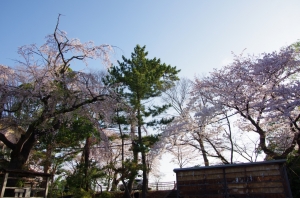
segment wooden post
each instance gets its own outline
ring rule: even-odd
[[[13,191],[15,192],[15,197],[23,197],[23,195],[25,191],[23,188],[17,188]],[[25,197],[26,197],[26,196],[25,195]]]
[[[225,168],[222,168],[223,172],[223,177],[224,189],[223,193],[225,193],[222,195],[226,195],[223,197],[228,198],[228,189],[227,185],[226,178]]]
[[[48,190],[48,186],[50,178],[48,175],[46,182],[46,184],[44,194],[44,198],[47,198]]]
[[[3,184],[1,192],[1,197],[4,197],[4,194],[7,182],[8,177],[8,173],[5,173],[5,178],[4,176]]]
[[[31,187],[27,187],[23,189],[25,189],[25,197],[30,197],[31,191]]]
[[[284,190],[286,197],[292,197],[292,194],[289,181],[286,169],[286,165],[285,164],[281,166],[280,166],[279,170],[285,181],[284,183],[283,181],[284,186]]]

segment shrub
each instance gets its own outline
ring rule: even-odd
[[[106,191],[104,191],[100,194],[99,198],[113,198],[113,196],[111,195],[112,194]]]
[[[85,189],[79,188],[81,189],[76,190],[76,192],[74,192],[74,198],[92,198],[92,193],[84,190]]]

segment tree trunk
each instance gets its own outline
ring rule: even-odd
[[[11,158],[9,165],[9,169],[13,169],[24,170],[25,168],[25,164],[28,159],[30,152],[33,147],[35,143],[35,134],[33,133],[31,133],[27,139],[26,135],[30,133],[29,132],[25,132],[27,133],[23,135],[22,135],[20,139],[13,150],[12,151],[10,156]]]
[[[206,152],[202,138],[198,139],[198,140],[201,150],[205,166],[209,166],[209,160],[208,160]]]
[[[147,169],[146,155],[144,146],[142,141],[141,128],[142,124],[140,120],[140,110],[138,110],[138,133],[139,147],[141,152],[142,158],[142,163],[143,179],[142,194],[142,198],[146,198],[148,186]]]
[[[124,179],[122,179],[122,182],[124,186],[125,192],[123,195],[123,198],[131,198],[130,193],[131,195],[131,189],[129,183],[126,185],[126,181],[125,183]],[[132,187],[132,182],[131,185]]]
[[[10,154],[11,159],[9,163],[9,169],[22,170],[26,170],[25,164],[29,156],[30,152],[34,145],[35,141],[35,137],[34,133],[31,133],[31,134],[27,131],[27,133],[23,135],[22,135],[20,139],[16,145],[14,149],[12,149],[11,156]],[[15,180],[8,180],[7,182],[7,186],[11,186],[15,187],[17,181]],[[14,191],[12,190],[7,190],[5,194],[5,196],[9,196],[14,197]],[[26,134],[30,134],[30,135],[25,136],[27,135]]]
[[[86,142],[84,148],[84,171],[85,179],[85,183],[84,187],[86,191],[88,191],[90,186],[89,185],[90,181],[89,183],[88,172],[90,166],[89,161],[90,151],[91,137],[87,137],[86,140]]]
[[[297,153],[299,157],[300,155],[300,134],[298,133],[297,142],[298,146],[298,150]]]
[[[120,177],[118,180],[117,178],[118,172],[114,172],[114,176],[113,177],[111,191],[117,191],[117,186],[120,181]]]
[[[47,146],[46,153],[46,158],[44,164],[44,173],[49,173],[51,165],[53,164],[51,163],[52,157],[52,144],[48,144]]]
[[[226,113],[223,114],[227,117],[226,118],[228,129],[228,134],[225,129],[225,131],[228,136],[230,143],[231,147],[230,152],[230,157],[231,155],[230,160],[231,164],[233,164],[233,148],[234,150],[233,146],[232,133],[230,122],[228,117]]]
[[[142,194],[142,198],[146,198],[148,187],[147,169],[146,158],[145,152],[142,152],[142,158],[143,174],[143,179]]]

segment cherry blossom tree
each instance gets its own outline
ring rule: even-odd
[[[191,153],[194,151],[195,154],[201,153],[203,160],[205,166],[209,166],[209,156],[218,158],[225,163],[229,163],[222,154],[218,139],[220,136],[220,126],[215,125],[214,127],[210,126],[218,117],[219,112],[216,108],[212,108],[210,103],[198,94],[191,94],[192,82],[187,79],[181,79],[173,88],[165,92],[164,100],[170,103],[176,112],[175,119],[165,129],[165,133],[169,130],[172,136],[168,135],[168,143],[167,150],[172,153],[180,164],[189,161],[192,155],[186,155],[182,153],[183,150],[185,154],[189,149]],[[206,112],[206,114],[200,113],[198,112]],[[196,159],[195,156],[192,158]]]
[[[209,163],[203,140],[203,136],[201,132],[197,133],[192,133],[199,128],[194,118],[194,116],[190,105],[189,107],[189,102],[192,98],[190,94],[192,84],[190,80],[186,78],[182,78],[180,81],[176,82],[175,86],[170,89],[165,91],[164,95],[163,100],[171,104],[176,113],[176,114],[172,123],[168,124],[166,128],[164,129],[164,133],[166,133],[169,135],[164,136],[168,139],[167,151],[173,154],[180,166],[184,165],[189,160],[188,156],[182,154],[182,151],[187,149],[186,146],[191,146],[199,150],[202,154],[203,159],[206,166],[210,165]],[[192,143],[191,138],[196,141],[196,145]]]
[[[108,87],[103,84],[101,75],[100,75],[71,70],[71,64],[76,61],[87,64],[88,59],[100,59],[105,63],[109,65],[109,55],[112,49],[110,45],[96,45],[92,42],[81,43],[79,39],[68,39],[66,32],[59,30],[59,17],[53,34],[46,37],[46,43],[39,47],[35,44],[20,47],[18,53],[24,59],[17,61],[18,66],[11,67],[0,65],[0,118],[1,128],[0,139],[6,146],[12,150],[10,157],[10,163],[9,167],[13,169],[22,169],[29,156],[31,150],[41,136],[59,129],[64,122],[73,118],[74,113],[85,116],[96,123],[95,119],[99,115],[103,116],[107,113],[106,109],[109,105],[114,100]],[[19,139],[15,142],[10,141],[4,134],[5,129],[14,126],[21,127],[24,132]],[[110,100],[106,100],[109,96]]]
[[[241,157],[249,161],[253,161],[257,159],[252,156],[257,150],[252,140],[246,141],[241,141],[243,134],[238,133],[238,137],[233,127],[238,123],[232,116],[232,112],[229,108],[215,104],[201,95],[202,93],[192,89],[193,84],[187,79],[181,79],[173,88],[165,92],[164,100],[170,103],[176,112],[174,115],[174,120],[163,129],[163,135],[166,149],[174,155],[176,159],[180,159],[179,161],[184,162],[189,159],[192,155],[186,155],[182,153],[182,150],[190,150],[190,153],[195,152],[199,156],[201,155],[205,166],[209,166],[209,162],[216,163],[231,164]],[[242,150],[247,153],[241,152]]]
[[[296,148],[298,144],[298,155],[300,151],[299,145],[300,141],[299,118],[300,120],[299,107],[299,80],[297,76],[300,68],[299,55],[297,51],[290,47],[285,47],[278,52],[268,53],[264,53],[257,56],[250,56],[246,57],[241,55],[236,56],[233,63],[221,69],[216,69],[208,76],[201,79],[196,77],[194,89],[196,94],[199,93],[212,104],[226,107],[239,116],[241,121],[239,128],[245,131],[256,132],[259,136],[259,146],[268,158],[277,159],[282,158],[286,158],[288,154]]]
[[[180,167],[178,168],[182,168],[186,165],[192,163],[190,162],[195,162],[195,159],[196,161],[199,155],[197,149],[192,150],[192,149],[186,146],[186,145],[181,144],[179,145],[173,145],[169,147],[166,148],[166,149],[173,157],[171,160],[172,163],[174,163]]]

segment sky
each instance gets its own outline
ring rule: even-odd
[[[30,44],[42,45],[45,41],[45,36],[54,32],[58,17],[61,13],[59,28],[67,32],[69,38],[79,38],[82,42],[93,41],[97,44],[109,44],[115,46],[115,52],[111,57],[114,64],[124,56],[128,58],[136,45],[146,45],[146,49],[149,53],[149,58],[160,58],[162,62],[181,69],[179,76],[192,79],[196,76],[208,75],[215,68],[220,68],[229,63],[233,57],[232,53],[239,54],[244,51],[244,54],[256,54],[278,50],[282,47],[290,45],[300,39],[300,0],[253,0],[249,1],[233,0],[180,0],[143,0],[85,0],[52,0],[44,1],[32,0],[28,1],[6,0],[0,0],[0,64],[14,66],[19,57],[17,51],[19,46]],[[170,163],[161,168],[170,177],[164,179],[174,179],[173,167]],[[105,69],[100,62],[93,61],[89,66],[92,70],[100,70]]]

